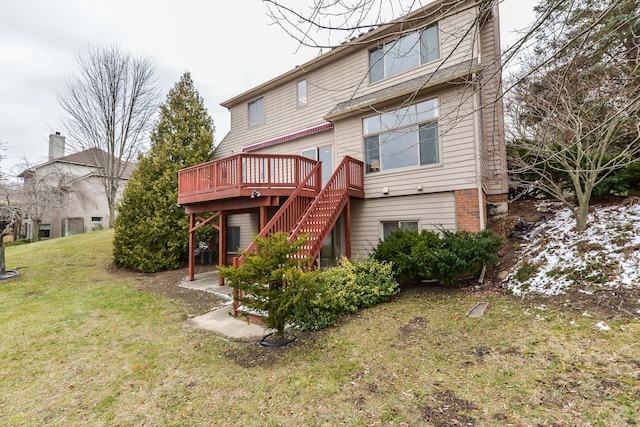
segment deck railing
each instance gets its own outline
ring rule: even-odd
[[[314,177],[321,173],[321,164],[318,162],[305,178],[301,184],[292,194],[260,232],[258,236],[264,238],[272,234],[279,232],[289,232],[295,228],[309,206],[313,201],[307,197],[302,197],[302,189],[309,185],[310,181],[314,180]],[[255,250],[256,245],[254,240],[246,250],[244,254],[248,254]],[[238,265],[242,264],[245,260],[244,256],[238,260]]]
[[[213,199],[225,197],[225,193],[247,189],[251,190],[296,188],[304,181],[304,190],[319,191],[320,183],[315,175],[310,179],[306,179],[317,162],[297,155],[275,155],[240,154],[212,161],[179,171],[179,180],[178,203],[183,203],[192,200],[194,196]]]

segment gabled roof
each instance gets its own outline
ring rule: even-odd
[[[89,175],[99,175],[97,170],[101,168],[100,164],[95,160],[101,157],[107,157],[108,153],[98,148],[92,147],[92,148],[53,159],[32,167],[21,172],[17,177],[24,178],[33,173],[39,169],[55,163],[63,163],[93,168],[97,171]],[[125,170],[122,176],[123,180],[128,178],[136,167],[135,163],[128,162],[125,167]]]
[[[439,17],[448,10],[457,8],[459,3],[465,3],[466,0],[457,0],[448,5],[447,0],[435,0],[430,2],[425,6],[393,21],[373,29],[305,63],[287,72],[219,104],[227,109],[237,104],[248,101],[259,96],[264,92],[292,80],[297,79],[316,69],[365,47],[374,44],[391,35],[399,32],[410,31],[431,21],[436,22]]]
[[[464,81],[470,76],[483,70],[482,66],[478,64],[477,60],[473,59],[414,78],[368,94],[339,103],[323,118],[330,121],[342,118],[358,111],[370,111],[371,108],[381,109],[385,107],[385,104],[397,102],[400,99],[406,99],[410,94],[426,93],[442,86]]]

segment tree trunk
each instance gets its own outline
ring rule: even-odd
[[[114,227],[115,203],[113,202],[109,202],[109,215],[108,228],[112,228]]]
[[[0,274],[5,274],[6,270],[5,252],[5,248],[4,244],[1,240],[0,243]]]
[[[589,205],[590,197],[586,195],[582,195],[582,196],[578,198],[578,207],[576,217],[576,231],[581,232],[585,230],[587,225],[589,210]]]
[[[118,186],[113,183],[110,187],[110,191],[107,198],[108,205],[109,211],[109,215],[108,228],[113,228],[115,219],[115,209],[118,190]]]
[[[31,242],[37,242],[40,240],[39,231],[40,229],[41,221],[32,220]]]

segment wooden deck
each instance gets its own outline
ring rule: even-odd
[[[207,211],[233,209],[233,206],[255,207],[269,205],[277,205],[276,198],[290,196],[313,169],[317,162],[297,155],[275,155],[240,154],[179,170],[178,204],[197,210],[197,205],[206,205]],[[312,198],[321,191],[321,171],[319,167],[313,177],[306,181],[301,191],[303,195]],[[233,203],[234,198],[240,203]]]

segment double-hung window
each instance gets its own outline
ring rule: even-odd
[[[404,71],[435,60],[439,59],[439,47],[438,26],[435,24],[426,28],[421,31],[410,33],[398,39],[385,43],[381,46],[369,52],[370,83],[376,82]]]
[[[363,119],[363,128],[366,172],[371,173],[398,168],[436,164],[440,162],[440,151],[438,141],[438,99],[434,98],[426,101],[385,113]]]
[[[251,127],[265,123],[265,112],[264,97],[260,97],[248,103],[248,127]]]

